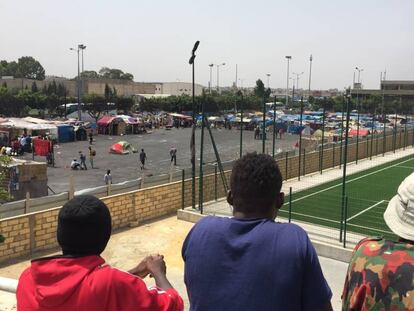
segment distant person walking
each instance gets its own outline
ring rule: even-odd
[[[283,136],[284,131],[281,127],[278,132],[279,132],[279,138],[282,139],[282,134]]]
[[[80,161],[80,166],[81,170],[87,170],[86,161],[86,156],[81,152],[83,151],[79,151]]]
[[[147,158],[146,153],[145,154],[144,149],[141,149],[141,152],[139,156],[140,158],[141,166],[141,170],[145,169],[145,162]]]
[[[92,147],[90,146],[88,147],[89,151],[89,158],[91,166],[91,168],[94,168],[94,158],[96,155],[96,151],[92,149]]]
[[[104,176],[104,181],[106,185],[112,184],[112,180],[111,171],[109,170],[107,170],[107,172]]]
[[[174,162],[174,166],[178,165],[176,163],[176,158],[177,150],[173,145],[170,150],[171,163]]]
[[[258,126],[256,126],[254,134],[254,139],[259,139],[260,137],[260,127]]]

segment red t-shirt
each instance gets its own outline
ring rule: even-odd
[[[183,301],[175,289],[162,290],[155,287],[147,288],[146,284],[140,278],[123,271],[111,267],[99,256],[89,256],[73,258],[61,257],[41,259],[32,261],[32,265],[21,274],[16,294],[18,310],[51,310],[68,311],[83,310],[88,311],[95,310],[110,311],[121,310],[125,311],[148,310],[177,311],[183,310]]]

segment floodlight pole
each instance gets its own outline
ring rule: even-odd
[[[276,124],[276,95],[274,98],[273,115],[273,140],[272,149],[272,153],[273,159],[275,156],[275,146]]]
[[[266,132],[265,134],[266,126],[266,108],[265,97],[263,93],[263,115],[262,136],[262,151],[263,155],[265,152],[265,148]]]
[[[240,123],[240,153],[239,157],[241,158],[243,153],[243,120],[243,94],[241,94],[240,109],[241,116]]]
[[[360,111],[359,94],[359,90],[361,86],[360,81],[360,72],[364,70],[357,67],[355,68],[358,72],[358,88],[355,90],[357,91],[356,98],[356,105],[358,114],[357,115],[357,129],[356,148],[356,164],[358,163],[359,149],[359,136],[360,124],[359,126],[360,120]]]
[[[342,242],[343,234],[344,212],[345,205],[346,187],[346,175],[347,159],[348,143],[349,121],[350,117],[351,99],[350,90],[347,90],[346,96],[347,98],[347,104],[346,108],[347,112],[346,119],[345,140],[344,153],[343,168],[342,189],[342,200],[341,209],[340,230],[340,242]]]
[[[288,106],[289,86],[289,64],[292,57],[290,56],[285,56],[285,57],[287,60],[287,78],[286,95],[285,104],[286,108]]]
[[[200,149],[200,159],[199,180],[199,209],[201,214],[203,214],[203,156],[204,138],[205,118],[204,109],[205,103],[204,105],[205,97],[206,96],[203,96],[201,104],[202,121],[201,128]]]
[[[192,51],[192,55],[189,61],[189,64],[192,65],[192,121],[193,121],[191,141],[190,146],[191,144],[191,153],[192,175],[192,184],[191,182],[192,188],[192,208],[195,209],[195,189],[196,185],[195,176],[196,172],[195,159],[196,152],[195,141],[196,119],[196,114],[195,109],[196,111],[195,98],[195,57],[196,57],[195,53],[197,49],[200,42],[196,41]]]
[[[300,181],[301,163],[301,159],[302,141],[302,133],[303,115],[303,96],[301,97],[300,106],[300,121],[299,132],[300,130],[299,137],[299,144],[298,165],[298,180]]]

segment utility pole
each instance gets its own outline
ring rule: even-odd
[[[286,108],[288,105],[288,98],[289,94],[288,96],[289,88],[289,66],[290,60],[293,58],[290,56],[285,56],[285,57],[287,60],[287,78],[286,95],[285,104]]]
[[[214,64],[209,64],[210,70],[210,77],[209,88],[209,92],[211,95],[212,87],[212,71]]]
[[[311,92],[311,79],[312,69],[312,65],[313,57],[311,53],[309,60],[310,62],[309,75],[309,79],[308,94],[308,105],[309,103],[309,99]]]
[[[196,149],[195,144],[195,140],[196,118],[196,114],[195,109],[196,111],[195,102],[195,63],[194,65],[196,56],[195,53],[197,49],[200,42],[201,41],[196,41],[192,50],[192,56],[190,57],[189,64],[192,65],[192,120],[193,122],[192,129],[191,144],[190,142],[191,148],[191,153],[192,175],[192,208],[195,209],[195,185],[196,187],[195,176],[196,171],[195,160],[196,157],[195,152]]]

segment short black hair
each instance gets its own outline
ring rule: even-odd
[[[230,186],[232,194],[234,207],[240,211],[247,211],[251,212],[258,211],[265,211],[271,207],[277,196],[280,192],[282,184],[282,176],[276,161],[270,156],[266,154],[259,154],[255,153],[248,153],[234,163],[230,181]]]

